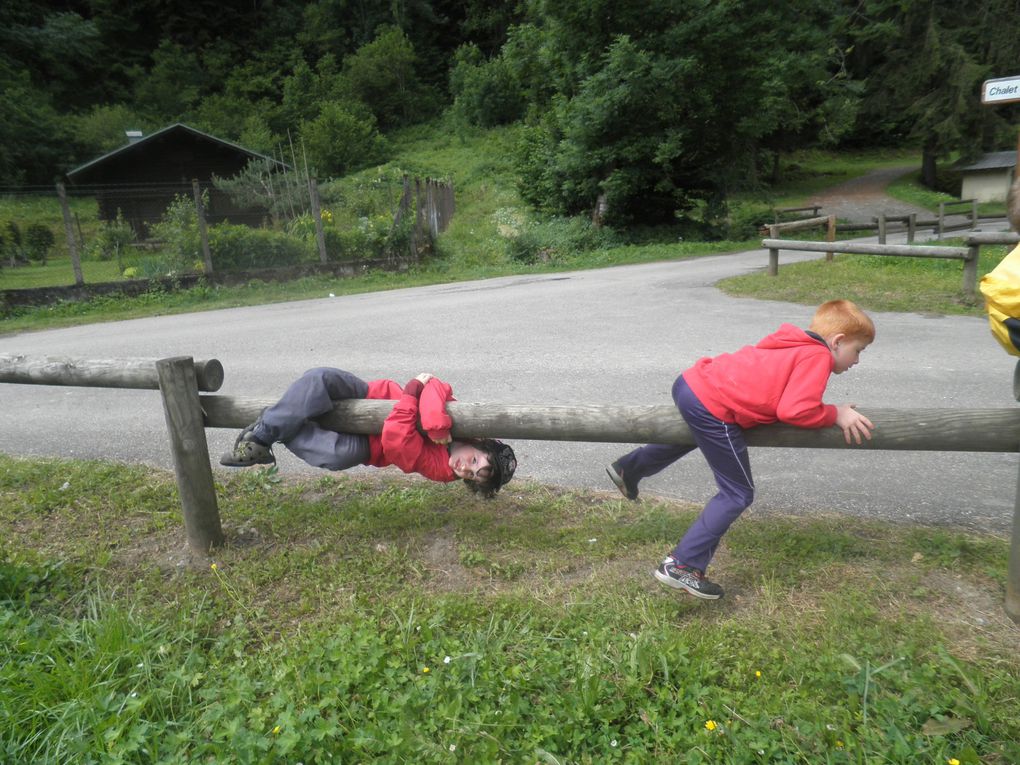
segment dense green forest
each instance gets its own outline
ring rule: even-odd
[[[980,105],[981,81],[1020,73],[1020,0],[499,0],[103,0],[57,1],[8,0],[0,6],[0,77],[5,97],[0,116],[0,185],[49,184],[62,172],[123,144],[125,128],[152,131],[177,120],[267,154],[298,144],[319,177],[335,176],[387,160],[387,134],[441,116],[456,125],[522,124],[516,154],[521,196],[539,210],[562,214],[601,210],[609,223],[662,221],[697,206],[708,216],[731,193],[775,181],[783,152],[806,147],[914,146],[922,153],[924,179],[935,186],[937,160],[1014,146],[1020,108]]]

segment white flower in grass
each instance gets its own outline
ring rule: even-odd
[[[444,657],[443,662],[445,664],[449,664],[452,660],[450,656],[449,657],[448,655]]]

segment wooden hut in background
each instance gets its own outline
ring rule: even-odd
[[[116,219],[118,212],[141,235],[146,235],[150,225],[159,221],[176,195],[193,196],[192,180],[197,178],[203,191],[208,190],[209,200],[205,218],[211,223],[226,222],[260,226],[268,212],[258,207],[238,208],[227,195],[212,187],[213,175],[223,178],[235,176],[252,160],[266,160],[284,170],[287,166],[272,158],[180,123],[176,123],[148,135],[128,130],[128,144],[67,172],[68,183],[79,193],[93,194],[98,201],[100,218],[109,221]]]

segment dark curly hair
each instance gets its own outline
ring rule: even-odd
[[[485,498],[492,498],[513,477],[517,464],[515,455],[513,450],[509,445],[494,439],[479,439],[468,442],[473,446],[486,454],[488,458],[491,471],[489,477],[483,481],[465,479],[464,483],[473,492],[479,494]]]

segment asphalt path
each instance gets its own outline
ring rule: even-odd
[[[783,322],[807,326],[812,306],[727,297],[713,285],[721,278],[764,268],[768,256],[760,251],[558,274],[521,276],[144,319],[0,336],[0,353],[93,358],[194,356],[220,359],[226,371],[222,394],[273,399],[304,369],[325,365],[344,367],[366,378],[390,377],[402,382],[424,370],[451,381],[459,400],[513,404],[668,404],[675,375],[702,356],[730,351],[757,340]],[[832,513],[1003,532],[1010,528],[1017,485],[1017,455],[832,449],[782,449],[753,447],[751,458],[758,491],[752,512],[802,514]],[[831,403],[854,402],[866,414],[869,407],[1011,407],[1014,361],[993,340],[985,319],[909,313],[874,313],[878,339],[852,371],[832,378],[826,398]],[[0,450],[10,454],[108,459],[172,468],[161,403],[158,392],[5,384],[0,387]],[[563,487],[612,490],[603,467],[629,445],[516,441],[520,477]],[[696,451],[667,471],[642,483],[642,494],[703,502],[714,492],[711,475]],[[322,474],[277,447],[281,472]],[[208,430],[213,463],[235,436],[232,431]],[[784,251],[781,264],[814,256]]]

